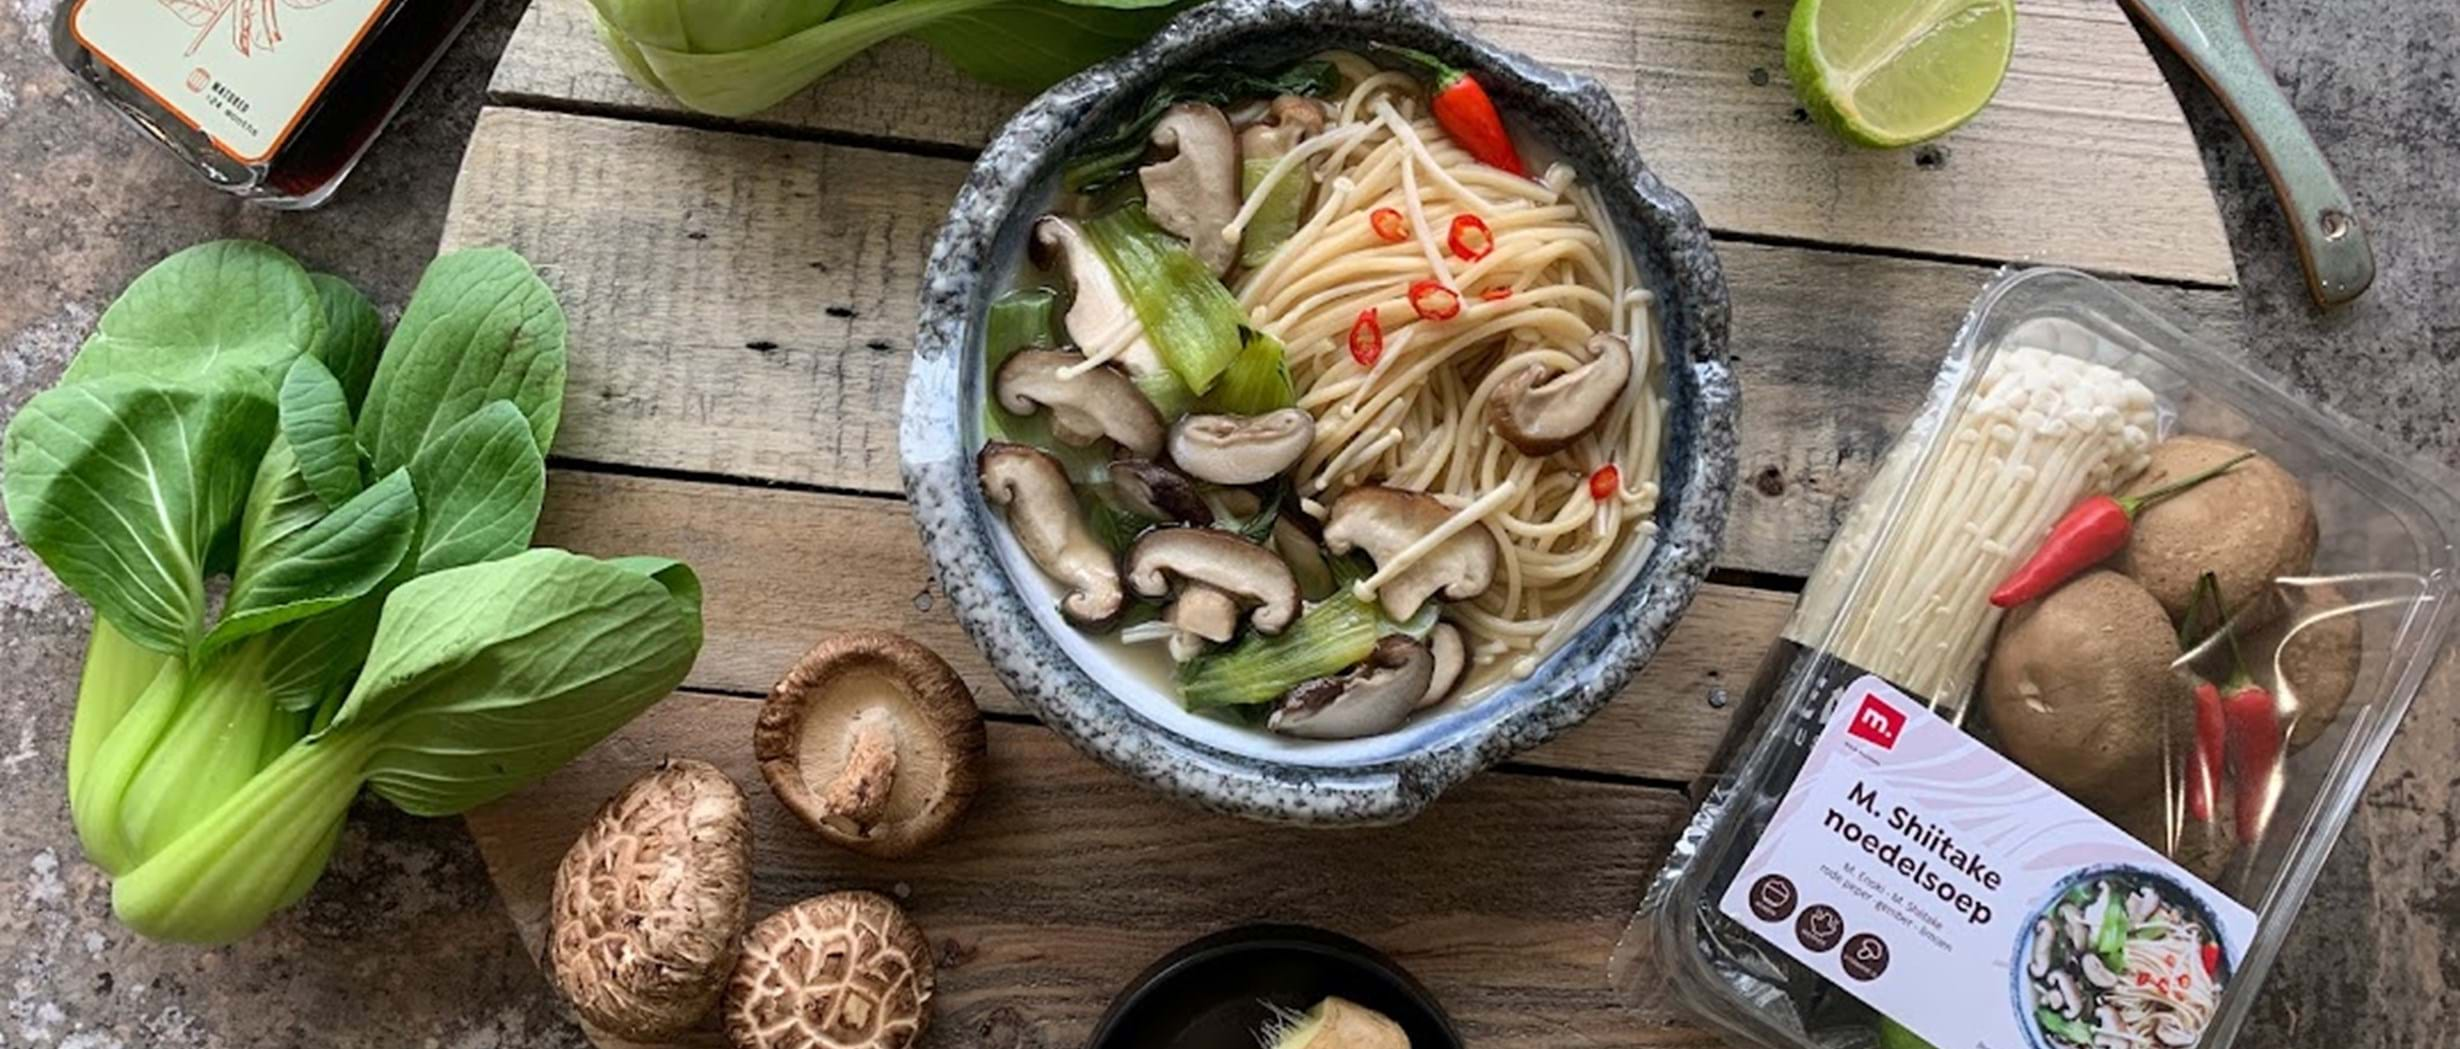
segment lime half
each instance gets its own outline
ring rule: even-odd
[[[1787,69],[1805,106],[1817,121],[1855,144],[1877,147],[1902,147],[1937,137],[1974,116],[1994,96],[2012,57],[2015,14],[2012,0],[1798,0],[1787,33]]]

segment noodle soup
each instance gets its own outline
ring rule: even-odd
[[[2072,878],[2034,920],[2018,950],[2019,1021],[2039,1049],[2102,1049],[2106,1046],[2185,1047],[2197,1044],[2214,1015],[2230,968],[2212,913],[2179,885],[2146,871],[2108,867]]]
[[[1032,252],[982,328],[986,398],[978,478],[1064,620],[1189,711],[1295,738],[1352,739],[1389,733],[1420,713],[1527,676],[1637,575],[1654,540],[1667,381],[1652,300],[1600,197],[1565,163],[1531,164],[1491,110],[1463,117],[1457,79],[1415,52],[1330,53],[1275,69],[1209,68],[1167,80],[1143,106],[1068,162],[1059,194],[1028,235]]]

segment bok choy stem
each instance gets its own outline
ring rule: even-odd
[[[80,680],[66,770],[72,796],[78,793],[95,754],[108,735],[160,673],[167,671],[175,676],[181,672],[172,657],[138,645],[99,615],[95,616]]]
[[[1344,590],[1309,609],[1279,637],[1249,636],[1230,649],[1196,658],[1180,670],[1182,701],[1191,709],[1272,702],[1301,682],[1339,672],[1366,659],[1384,628],[1377,608]]]
[[[1127,205],[1085,221],[1082,227],[1111,270],[1164,364],[1196,395],[1207,393],[1244,347],[1245,316],[1234,297],[1178,239],[1155,225],[1140,205]]]

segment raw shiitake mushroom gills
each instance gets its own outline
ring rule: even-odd
[[[2231,610],[2273,607],[2267,599],[2274,579],[2307,574],[2312,568],[2319,530],[2308,491],[2291,473],[2258,453],[2217,476],[2141,511],[2118,566],[2155,597],[2174,620],[2184,618],[2193,601],[2197,580],[2206,572],[2214,573],[2223,605]],[[2251,452],[2242,446],[2213,438],[2189,435],[2170,438],[2153,448],[2147,467],[2116,493],[2122,498],[2160,488]]]
[[[826,639],[812,650],[773,688],[755,727],[754,750],[765,780],[780,801],[826,840],[855,852],[890,858],[908,855],[940,839],[954,826],[981,787],[987,737],[973,697],[961,678],[937,654],[902,636],[884,632],[854,632]]]
[[[2161,794],[2168,768],[2164,754],[2181,754],[2191,745],[2192,705],[2185,685],[2171,666],[2181,655],[2171,622],[2157,601],[2131,578],[2101,569],[2075,579],[2040,601],[2010,613],[1998,634],[1982,683],[1982,697],[1990,724],[2008,757],[2088,806],[2107,811],[2125,811],[2146,797]]]
[[[629,784],[601,807],[560,862],[550,901],[549,965],[553,982],[589,1025],[611,1035],[635,1041],[659,1041],[687,1029],[709,1012],[726,985],[747,916],[752,838],[745,795],[723,772],[701,761],[671,760]]]
[[[1014,538],[1043,572],[1069,589],[1060,602],[1062,614],[1075,623],[1096,629],[1107,624],[1124,611],[1125,597],[1117,567],[1109,551],[1089,529],[1063,466],[1050,454],[1025,445],[991,441],[977,454],[978,476],[988,502],[1004,511]]]
[[[1545,456],[1560,451],[1596,427],[1625,392],[1631,373],[1631,354],[1627,342],[1618,335],[1603,332],[1593,335],[1586,346],[1592,360],[1546,379],[1544,365],[1534,361],[1516,370],[1498,384],[1487,403],[1487,420],[1496,434],[1527,456]]]
[[[918,1042],[927,1028],[935,977],[930,941],[893,901],[876,893],[847,890],[808,899],[765,918],[750,930],[727,988],[724,1016],[727,1037],[735,1049],[906,1049]]]
[[[1379,569],[1376,575],[1357,584],[1360,597],[1378,599],[1387,616],[1398,623],[1412,619],[1426,600],[1438,595],[1457,600],[1473,599],[1490,587],[1499,556],[1494,538],[1476,521],[1448,534],[1440,534],[1455,514],[1439,500],[1424,493],[1371,485],[1350,489],[1336,500],[1323,531],[1325,546],[1337,555],[1363,548]]]

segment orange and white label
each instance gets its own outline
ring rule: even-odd
[[[69,25],[78,42],[165,107],[210,138],[217,149],[246,164],[264,161],[277,150],[387,4],[387,0],[78,0]]]

